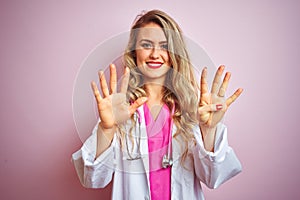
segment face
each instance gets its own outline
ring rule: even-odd
[[[139,30],[136,43],[136,60],[139,70],[143,73],[145,82],[154,82],[163,84],[167,73],[171,67],[170,59],[168,52],[168,43],[162,28],[158,25],[154,23],[149,23]]]

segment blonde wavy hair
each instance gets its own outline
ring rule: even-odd
[[[199,88],[195,79],[193,70],[186,48],[181,29],[175,21],[167,14],[159,10],[152,10],[147,12],[138,18],[131,28],[129,41],[123,57],[125,66],[129,67],[130,71],[130,76],[127,94],[128,101],[131,102],[135,101],[138,97],[146,96],[146,92],[143,83],[143,76],[137,66],[135,50],[139,29],[150,23],[155,23],[161,27],[167,39],[168,45],[168,51],[172,69],[168,71],[164,86],[162,102],[163,101],[171,111],[174,107],[173,121],[177,129],[174,138],[182,143],[183,152],[181,162],[182,164],[188,154],[188,143],[194,141],[193,128],[197,123],[198,94]]]

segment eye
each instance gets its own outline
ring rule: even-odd
[[[151,49],[152,48],[152,44],[150,43],[145,42],[141,44],[141,48],[142,47],[145,49]]]
[[[163,44],[162,46],[161,44],[161,49],[166,50],[168,50],[168,44]]]

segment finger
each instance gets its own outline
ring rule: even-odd
[[[222,104],[208,104],[210,105],[205,105],[198,108],[199,115],[200,114],[202,114],[208,112],[213,112],[218,111],[223,109],[224,105]]]
[[[219,95],[220,97],[224,97],[227,89],[228,85],[231,75],[231,74],[232,73],[228,72],[226,73],[221,86],[219,90],[218,96]]]
[[[109,92],[105,76],[103,72],[104,71],[99,71],[99,72],[98,76],[99,74],[100,83],[103,95],[105,97],[109,96]]]
[[[125,70],[124,74],[122,78],[122,80],[120,92],[126,94],[128,88],[129,78],[130,72],[128,67],[126,67]]]
[[[212,87],[211,92],[211,93],[216,94],[218,90],[219,85],[221,80],[221,77],[223,73],[225,66],[221,65],[218,69],[216,73],[214,78]]]
[[[226,105],[229,107],[240,95],[243,91],[243,89],[239,88],[239,89],[235,91],[235,93],[226,100]]]
[[[111,64],[110,67],[110,89],[111,93],[115,93],[117,88],[117,77],[116,66],[113,64]]]
[[[141,97],[137,99],[134,103],[130,105],[129,110],[130,115],[132,115],[137,109],[139,107],[145,103],[148,99],[147,97]]]
[[[207,68],[205,67],[202,71],[201,75],[200,86],[201,96],[202,96],[207,93],[208,93],[208,89],[207,76]]]
[[[97,86],[95,82],[93,81],[92,80],[91,84],[94,95],[98,104],[100,103],[98,102],[100,102],[102,98],[99,91]]]

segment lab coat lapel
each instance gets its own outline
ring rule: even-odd
[[[172,128],[172,155],[173,163],[179,159],[181,155],[181,147],[179,143],[175,138],[174,140],[174,136],[177,130],[176,126],[173,123]]]
[[[141,125],[141,144],[140,151],[142,156],[142,160],[147,178],[148,186],[149,190],[150,189],[150,185],[149,172],[150,171],[149,158],[148,139],[146,125],[144,115],[144,111],[143,106],[140,106],[138,109]],[[173,139],[173,137],[176,132],[176,127],[172,122],[172,154],[173,160],[178,159],[180,156],[180,147],[176,140]]]
[[[149,161],[149,154],[148,143],[148,139],[146,125],[144,115],[144,111],[143,106],[141,106],[138,108],[139,118],[140,116],[141,128],[141,145],[140,149],[142,157],[142,160],[144,167],[147,178],[148,186],[150,189],[149,172],[150,168]]]

